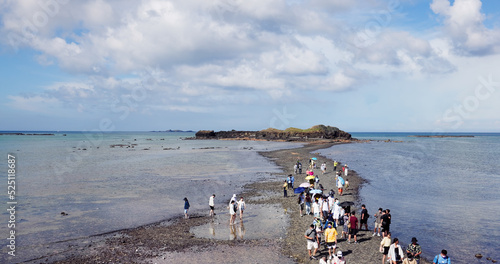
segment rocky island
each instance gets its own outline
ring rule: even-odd
[[[238,131],[234,130],[228,131],[220,131],[216,132],[212,130],[201,130],[196,133],[194,139],[216,139],[249,140],[258,140],[281,141],[309,141],[328,140],[343,141],[352,139],[351,134],[334,127],[322,125],[317,125],[307,129],[300,129],[291,127],[284,130],[281,130],[273,128],[257,131]]]

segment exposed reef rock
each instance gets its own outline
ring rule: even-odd
[[[289,128],[285,130],[280,130],[272,128],[259,131],[238,131],[234,130],[230,131],[223,131],[215,132],[212,130],[200,130],[195,135],[195,139],[223,139],[256,140],[270,140],[293,141],[302,141],[325,140],[351,140],[351,134],[350,134],[335,127],[320,125],[319,125],[306,129]]]

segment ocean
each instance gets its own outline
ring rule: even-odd
[[[393,238],[397,236],[404,246],[410,243],[412,237],[416,237],[423,250],[423,256],[431,260],[445,248],[454,263],[481,263],[473,256],[479,252],[484,256],[483,261],[488,257],[500,260],[500,179],[500,133],[465,133],[475,137],[455,137],[443,138],[409,137],[413,135],[431,135],[420,133],[352,133],[354,138],[378,140],[367,143],[337,145],[319,152],[325,156],[345,163],[367,181],[360,190],[361,203],[366,204],[369,214],[373,215],[380,208],[391,210],[392,219],[391,232]],[[369,222],[373,229],[373,216]],[[383,142],[389,138],[392,142]]]
[[[2,171],[8,171],[8,155],[14,155],[16,162],[16,225],[15,230],[16,258],[9,258],[7,245],[10,241],[5,239],[0,242],[1,250],[0,263],[19,262],[64,251],[68,245],[89,239],[91,236],[147,224],[182,215],[183,197],[189,198],[192,213],[207,213],[208,197],[216,192],[216,208],[224,208],[233,193],[238,193],[245,183],[276,178],[271,173],[279,173],[280,169],[258,154],[259,151],[299,147],[301,143],[246,141],[182,140],[195,133],[137,132],[91,133],[71,132],[51,132],[55,136],[0,136],[0,148],[4,157],[0,165]],[[479,253],[499,260],[500,236],[500,195],[498,191],[500,187],[500,134],[476,134],[472,137],[450,138],[426,138],[408,137],[416,133],[352,133],[355,138],[380,140],[371,142],[338,145],[319,151],[324,155],[347,164],[367,180],[360,190],[361,202],[366,204],[371,216],[379,207],[391,209],[393,237],[397,237],[406,245],[414,235],[423,249],[423,256],[430,259],[442,249],[447,249],[454,263],[477,263],[474,254]],[[2,209],[0,232],[6,238],[12,229],[8,227],[9,211]],[[4,190],[4,208],[8,209],[7,176],[0,183],[0,189]],[[389,139],[393,142],[382,142]]]
[[[216,207],[223,208],[234,193],[240,193],[243,185],[252,181],[274,179],[271,173],[281,172],[278,168],[256,152],[261,151],[296,147],[302,145],[297,143],[247,141],[182,140],[187,137],[193,137],[195,133],[139,132],[89,133],[73,132],[24,132],[29,133],[54,133],[54,135],[0,135],[0,148],[4,157],[0,165],[1,171],[8,172],[8,155],[14,156],[16,161],[15,200],[9,200],[7,189],[8,181],[6,173],[0,184],[0,189],[4,190],[3,198],[5,210],[9,208],[8,202],[15,201],[15,228],[8,228],[10,212],[2,209],[0,232],[5,239],[11,231],[15,231],[16,258],[9,258],[7,245],[13,240],[2,239],[0,243],[1,248],[0,263],[20,262],[65,251],[69,245],[88,240],[91,236],[152,223],[183,215],[184,197],[189,199],[192,213],[208,213],[208,198],[216,193]]]

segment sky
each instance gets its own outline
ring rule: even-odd
[[[63,131],[143,131],[175,129],[188,130],[259,130],[271,127],[281,129],[289,127],[306,128],[319,124],[330,125],[349,132],[500,132],[500,0],[273,0],[196,0],[163,1],[157,0],[0,0],[0,130]]]

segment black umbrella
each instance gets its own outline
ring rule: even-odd
[[[349,206],[353,206],[354,204],[354,202],[350,201],[345,201],[340,203],[339,202],[339,206],[344,207]]]

